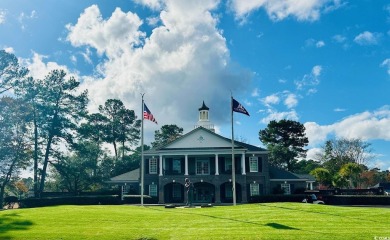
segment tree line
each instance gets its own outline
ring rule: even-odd
[[[35,197],[40,197],[46,188],[71,192],[92,191],[102,188],[103,182],[113,176],[138,168],[141,149],[139,145],[141,121],[133,110],[127,108],[120,99],[107,99],[104,104],[99,106],[97,113],[88,113],[87,106],[89,101],[87,90],[81,91],[79,81],[62,70],[52,70],[42,79],[36,79],[30,76],[28,69],[20,66],[17,58],[12,54],[0,49],[0,200],[2,204],[6,189],[13,187],[20,191],[27,191],[27,185],[33,189]],[[153,146],[161,145],[182,134],[183,129],[173,125],[166,125],[156,132],[156,137]],[[22,170],[33,168],[33,179],[24,179],[22,182],[19,176]],[[146,151],[150,146],[144,146]]]
[[[369,169],[368,165],[374,157],[372,153],[371,145],[361,139],[351,139],[341,138],[328,140],[314,159],[306,160],[306,152],[305,148],[309,142],[305,134],[305,126],[297,121],[285,120],[271,121],[265,129],[259,131],[259,140],[264,143],[269,153],[268,155],[270,164],[289,171],[300,174],[305,174],[309,173],[314,176],[323,188],[332,188],[336,187],[345,188],[364,188],[371,187],[381,182],[390,182],[390,173],[388,170],[382,171],[377,168]]]

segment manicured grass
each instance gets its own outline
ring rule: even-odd
[[[208,208],[181,208],[169,209],[159,206],[148,206],[144,207],[124,205],[116,206],[62,206],[0,211],[0,239],[198,239],[324,239],[384,239],[390,239],[390,208],[356,207],[347,207],[293,203],[268,203],[266,204],[252,204],[233,206],[220,206]]]

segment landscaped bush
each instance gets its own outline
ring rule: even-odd
[[[304,194],[300,194],[288,195],[279,194],[275,195],[268,195],[254,196],[250,197],[249,202],[252,203],[257,203],[276,202],[302,202],[302,200],[307,196]]]
[[[141,195],[125,195],[122,202],[119,195],[91,195],[89,196],[62,196],[56,197],[34,198],[30,198],[19,201],[21,202],[21,207],[28,207],[26,208],[35,207],[51,206],[60,205],[108,205],[131,204],[141,204]],[[145,195],[144,198],[144,204],[154,204],[158,203],[158,199],[156,197],[152,197]]]
[[[390,198],[389,196],[377,195],[330,195],[328,196],[324,196],[324,200],[326,204],[337,205],[390,205]]]
[[[67,196],[57,197],[35,198],[28,198],[20,201],[22,207],[41,207],[45,206],[66,205],[96,205],[100,204],[109,205],[107,204],[113,205],[121,203],[120,198],[116,195],[106,195],[100,196],[97,195],[93,196]]]

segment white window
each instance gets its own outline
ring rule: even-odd
[[[225,171],[231,171],[232,169],[232,159],[226,159],[225,157]]]
[[[157,160],[156,158],[153,158],[149,159],[149,174],[157,174]]]
[[[149,196],[154,197],[158,196],[157,195],[157,186],[156,184],[153,184],[149,185]]]
[[[250,172],[258,172],[258,157],[249,157],[249,160]]]
[[[290,184],[281,184],[281,189],[283,190],[284,194],[289,195],[287,194],[291,194]]]
[[[209,164],[209,160],[197,160],[196,163],[196,174],[199,175],[209,175],[210,173]]]
[[[250,196],[256,196],[260,195],[259,186],[259,184],[257,183],[251,183],[250,186]]]
[[[232,198],[233,196],[232,188],[232,184],[226,184],[225,187],[225,197],[228,198]]]
[[[174,184],[173,185],[172,197],[174,198],[180,198],[181,196],[181,189],[180,184],[176,184],[178,183]]]

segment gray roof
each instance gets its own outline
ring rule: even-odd
[[[108,183],[125,183],[138,182],[139,180],[140,174],[140,170],[138,167],[137,169],[130,171],[114,177],[112,177]]]
[[[315,178],[312,176],[308,174],[296,174],[283,169],[278,168],[273,166],[269,166],[269,170],[270,180],[281,180],[304,181],[315,181]]]

